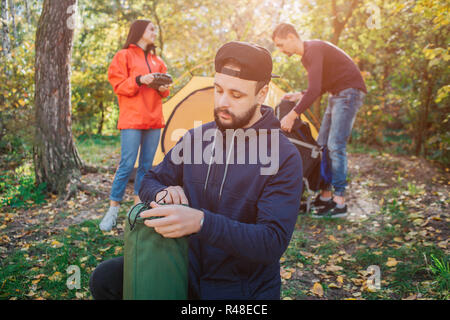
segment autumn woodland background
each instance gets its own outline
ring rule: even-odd
[[[291,244],[281,260],[282,299],[448,299],[450,277],[448,239],[449,232],[450,100],[449,42],[450,38],[450,2],[443,0],[222,0],[145,0],[0,0],[1,19],[0,30],[0,268],[0,299],[91,299],[87,282],[94,267],[104,259],[122,254],[123,218],[133,200],[127,198],[122,208],[118,228],[103,234],[97,226],[108,205],[108,194],[120,155],[117,100],[107,79],[107,70],[112,58],[125,41],[130,23],[137,18],[148,18],[158,27],[157,52],[164,59],[173,78],[178,80],[172,89],[172,96],[194,75],[212,76],[214,70],[211,61],[220,45],[231,40],[251,41],[266,47],[272,52],[275,72],[283,78],[273,80],[286,91],[307,89],[307,75],[298,58],[288,58],[276,50],[271,40],[272,29],[280,22],[289,22],[295,25],[303,39],[322,39],[336,44],[349,54],[359,66],[368,88],[368,95],[357,117],[349,146],[350,186],[349,205],[356,214],[346,220],[313,220],[307,215],[300,215]],[[69,289],[66,284],[70,264],[81,267],[81,289]],[[310,108],[315,118],[321,119],[327,100],[325,95]],[[375,288],[368,283],[373,279],[369,266],[380,267],[380,286]],[[61,94],[53,105],[43,105],[42,100],[57,87]],[[44,132],[57,124],[61,126],[61,136],[55,137]],[[49,150],[58,150],[62,158],[42,156]],[[41,82],[52,70],[56,76],[48,85]],[[42,170],[52,160],[53,173]]]

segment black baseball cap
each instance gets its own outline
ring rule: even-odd
[[[279,77],[272,74],[272,58],[270,52],[263,47],[252,43],[233,41],[225,44],[218,50],[215,59],[215,71],[221,73],[246,80],[261,81],[268,81],[273,77]],[[224,68],[224,63],[231,58],[237,61],[241,67],[241,71],[236,71],[228,68]]]

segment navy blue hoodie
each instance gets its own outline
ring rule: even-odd
[[[240,164],[238,156],[244,156],[239,151],[238,139],[233,136],[233,147],[226,148],[225,133],[222,140],[218,138],[219,131],[214,121],[189,131],[167,154],[162,162],[144,176],[139,195],[142,201],[153,201],[157,193],[168,186],[182,186],[189,202],[189,206],[204,211],[204,222],[200,231],[189,236],[189,280],[190,298],[211,299],[279,299],[281,286],[279,260],[289,244],[296,222],[302,190],[302,164],[299,152],[280,131],[280,125],[271,107],[261,106],[262,117],[251,128],[243,129],[246,134],[249,129],[254,129],[267,147],[266,155],[270,158],[276,156],[276,146],[272,145],[271,132],[275,130],[279,151],[278,171],[270,175],[263,175],[261,169],[271,167],[259,156],[252,160],[250,150],[258,140],[245,139],[245,164]],[[182,149],[180,145],[190,146],[192,158],[186,157],[182,163],[171,156],[173,152],[185,156],[187,149]],[[216,133],[199,140],[195,133],[208,131]],[[213,150],[218,150],[222,142],[223,155],[217,151],[215,161],[211,156]],[[199,165],[194,163],[195,151],[203,159]],[[262,129],[267,129],[267,136],[262,135]],[[260,151],[261,142],[257,145]]]

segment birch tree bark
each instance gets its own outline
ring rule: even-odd
[[[7,0],[0,0],[0,10],[1,14],[0,29],[0,33],[1,41],[2,45],[1,56],[5,57],[9,57],[10,56],[11,48],[11,44],[9,35],[8,20],[9,22],[8,13],[8,5]]]

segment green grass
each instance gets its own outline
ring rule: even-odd
[[[35,299],[41,297],[48,299],[61,299],[90,298],[89,287],[89,277],[93,270],[100,262],[112,257],[122,255],[123,239],[119,236],[101,232],[98,228],[98,220],[86,221],[79,225],[75,225],[68,228],[60,234],[34,242],[30,242],[31,246],[22,246],[22,249],[13,251],[9,257],[1,260],[0,283],[0,299]],[[79,266],[81,273],[81,288],[69,290],[66,284],[67,279],[71,276],[67,273],[67,268],[71,265]]]
[[[120,155],[120,136],[118,135],[109,136],[95,135],[82,135],[76,138],[76,146],[81,158],[86,162],[92,165],[111,166],[117,166],[117,160],[111,158],[111,155],[118,154]]]

